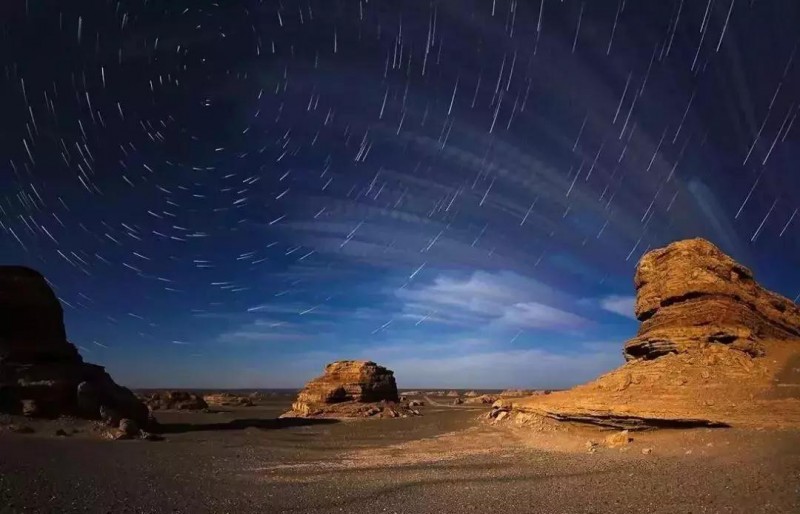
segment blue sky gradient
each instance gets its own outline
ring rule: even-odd
[[[446,0],[402,3],[386,1],[189,2],[110,4],[99,0],[58,6],[16,3],[2,8],[0,99],[0,261],[32,266],[46,275],[64,305],[68,334],[88,360],[106,365],[117,380],[133,387],[298,387],[335,359],[368,358],[395,370],[400,387],[568,387],[621,364],[621,347],[639,326],[632,316],[634,267],[645,251],[685,237],[706,237],[756,272],[763,284],[795,300],[800,290],[798,196],[800,73],[795,57],[800,6],[789,2],[627,2]]]

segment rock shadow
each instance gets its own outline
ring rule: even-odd
[[[192,432],[209,431],[241,430],[249,428],[254,428],[266,430],[291,428],[294,427],[318,425],[326,425],[338,423],[340,421],[335,419],[287,418],[259,419],[238,419],[226,422],[218,423],[165,423],[157,425],[152,431],[159,434],[175,434]]]

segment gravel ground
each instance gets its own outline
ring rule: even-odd
[[[163,442],[103,441],[79,434],[68,438],[53,438],[51,425],[41,426],[34,435],[0,433],[0,512],[222,513],[337,512],[456,513],[500,510],[518,513],[692,512],[800,512],[800,432],[694,431],[690,433],[638,435],[627,451],[603,449],[594,454],[546,451],[535,447],[540,436],[530,430],[483,426],[475,420],[481,409],[427,408],[421,418],[318,424],[278,428],[262,421],[281,409],[277,406],[213,414],[162,413],[159,418],[173,428]],[[654,453],[643,456],[641,448],[651,446]],[[233,420],[254,420],[228,424]]]

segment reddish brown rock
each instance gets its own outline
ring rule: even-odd
[[[638,358],[651,359],[670,353],[677,353],[699,348],[708,343],[722,343],[757,357],[764,352],[762,341],[766,339],[787,339],[800,337],[800,309],[790,300],[762,288],[754,279],[752,272],[723,253],[714,245],[702,239],[693,239],[674,243],[664,248],[649,252],[640,260],[635,277],[636,296],[635,314],[642,323],[636,337],[625,344],[624,354],[627,360]]]
[[[142,395],[145,404],[152,410],[207,410],[209,406],[201,395],[184,391],[160,391]]]
[[[800,374],[787,372],[800,362],[800,311],[790,300],[766,290],[755,281],[751,272],[704,239],[675,242],[664,248],[651,251],[642,258],[636,272],[636,315],[642,322],[636,337],[625,344],[624,353],[627,363],[589,383],[567,390],[513,401],[513,413],[524,419],[540,416],[562,421],[589,423],[609,427],[635,429],[655,427],[726,426],[800,426]]]
[[[99,420],[101,408],[109,409],[144,426],[150,422],[148,409],[127,389],[116,384],[101,366],[85,363],[75,347],[67,341],[63,321],[63,313],[60,303],[42,275],[32,269],[16,266],[0,266],[0,412],[40,417],[55,417],[67,415]]]
[[[370,404],[381,403],[385,405],[399,403],[399,398],[393,372],[371,361],[337,361],[327,365],[323,375],[312,380],[300,392],[290,411],[285,416],[307,417],[312,416],[333,416],[340,415],[344,417],[360,416],[372,408],[381,408]],[[367,406],[366,410],[361,408]]]

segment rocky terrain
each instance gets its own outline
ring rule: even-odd
[[[570,390],[515,400],[509,417],[529,423],[538,417],[631,429],[655,427],[727,426],[776,427],[800,425],[800,388],[798,358],[800,354],[800,310],[793,302],[760,286],[749,270],[732,259],[706,240],[694,239],[674,243],[646,254],[638,265],[635,278],[636,296],[635,314],[642,323],[636,336],[624,345],[625,365],[589,383]]]
[[[238,406],[251,407],[255,405],[255,401],[259,398],[257,394],[253,395],[242,395],[225,392],[220,393],[206,394],[201,398],[210,406],[215,407],[223,407]]]
[[[798,512],[800,484],[800,349],[794,304],[759,287],[750,273],[704,240],[680,242],[644,256],[637,272],[637,312],[643,322],[637,336],[625,345],[626,364],[588,384],[566,391],[406,391],[399,397],[393,372],[370,361],[332,362],[293,399],[294,393],[151,391],[141,393],[158,422],[159,437],[143,431],[136,417],[111,418],[109,412],[149,411],[144,403],[116,384],[97,366],[86,364],[65,339],[59,304],[39,275],[23,275],[39,289],[36,298],[8,294],[7,275],[0,283],[0,337],[0,456],[0,511],[17,512],[314,512],[444,512],[506,509],[518,512]],[[110,393],[100,394],[96,412],[84,391],[122,391],[123,403],[112,403]],[[165,439],[155,444],[106,442],[98,439]],[[406,418],[351,423],[346,418]],[[726,310],[742,307],[750,314],[729,316]],[[639,430],[654,427],[689,427],[693,430]]]
[[[0,266],[0,413],[49,418],[71,416],[102,421],[122,433],[132,436],[152,423],[148,409],[131,391],[116,384],[102,367],[84,362],[74,345],[67,341],[60,303],[42,275],[32,269],[15,266]]]
[[[290,411],[284,413],[282,417],[405,417],[411,415],[419,415],[419,411],[410,407],[408,401],[401,404],[393,372],[370,361],[360,361],[347,360],[330,363],[326,366],[324,374],[310,381],[300,392]]]
[[[185,391],[159,391],[141,395],[141,398],[151,411],[162,410],[202,410],[210,408],[208,404],[201,395]]]

